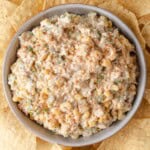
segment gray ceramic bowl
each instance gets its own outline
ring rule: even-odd
[[[131,30],[119,19],[111,13],[103,9],[92,6],[85,5],[79,4],[68,4],[66,5],[62,5],[51,8],[39,14],[32,18],[28,21],[21,27],[13,38],[9,46],[4,60],[3,69],[3,83],[5,94],[6,97],[8,102],[11,109],[15,115],[25,127],[32,131],[35,135],[46,141],[61,144],[68,146],[83,146],[99,142],[111,136],[117,132],[126,125],[131,118],[132,118],[139,106],[142,100],[142,97],[144,92],[146,80],[146,69],[145,62],[142,50],[140,45],[137,39]],[[133,42],[136,47],[137,53],[140,72],[140,75],[138,81],[138,86],[137,93],[132,109],[128,112],[126,116],[122,121],[118,121],[114,123],[108,128],[104,130],[89,137],[82,137],[78,139],[74,140],[70,138],[65,138],[59,135],[54,135],[53,133],[32,121],[21,112],[17,107],[16,103],[13,102],[11,93],[10,88],[7,83],[7,80],[10,69],[11,64],[15,61],[16,57],[16,51],[19,46],[18,36],[25,31],[30,30],[34,27],[38,25],[40,21],[47,17],[50,17],[56,14],[59,15],[65,12],[70,12],[78,14],[85,14],[89,12],[93,11],[110,18],[113,22],[128,39],[132,42]]]

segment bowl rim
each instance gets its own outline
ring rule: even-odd
[[[145,61],[144,54],[138,40],[135,35],[131,30],[124,22],[111,12],[105,9],[98,7],[90,5],[74,3],[70,4],[63,4],[56,6],[53,7],[39,13],[31,18],[22,25],[13,37],[5,53],[2,69],[2,81],[4,93],[6,99],[11,110],[16,117],[19,121],[24,126],[38,137],[48,142],[56,143],[65,145],[66,146],[78,147],[79,146],[85,146],[99,142],[109,137],[110,137],[122,129],[131,119],[132,118],[139,107],[142,101],[142,97],[143,97],[146,84],[146,65]],[[55,11],[61,8],[67,8],[65,7],[70,8],[68,7],[73,7],[79,9],[83,8],[88,10],[97,12],[107,17],[110,16],[119,24],[122,26],[121,28],[126,30],[130,35],[129,39],[130,38],[133,39],[134,43],[139,54],[138,58],[140,61],[140,69],[143,69],[140,73],[141,78],[140,85],[140,90],[138,94],[138,97],[135,98],[136,104],[133,105],[132,108],[123,120],[110,132],[106,133],[102,136],[97,136],[97,138],[92,139],[93,134],[90,136],[90,140],[84,140],[81,142],[75,142],[73,143],[69,141],[68,142],[61,140],[54,140],[53,138],[49,138],[45,135],[41,133],[29,125],[23,118],[19,117],[18,113],[14,110],[10,101],[12,101],[12,97],[11,100],[8,96],[7,89],[8,84],[7,82],[6,71],[5,67],[7,66],[7,60],[9,56],[9,51],[11,50],[11,46],[19,36],[19,33],[23,33],[25,31],[22,31],[26,25],[30,23],[34,23],[37,19],[49,13],[49,11]],[[73,140],[76,141],[76,140],[77,139]]]

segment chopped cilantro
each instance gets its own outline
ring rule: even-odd
[[[33,34],[30,30],[29,33],[30,35],[34,35]]]
[[[99,95],[98,94],[97,99],[98,102],[102,102],[105,98],[105,96],[103,95]]]
[[[44,108],[43,110],[44,112],[48,112],[49,110],[49,108]]]
[[[100,40],[101,37],[101,32],[99,30],[97,33],[99,37]]]
[[[115,90],[111,90],[112,95],[113,94],[116,94],[116,91]]]
[[[99,83],[104,79],[104,75],[103,74],[99,74],[97,78],[98,83]]]
[[[28,46],[28,50],[32,52],[33,50],[34,49],[30,46]]]
[[[121,81],[119,79],[115,79],[117,80],[114,80],[114,84],[118,85]]]
[[[47,43],[45,43],[44,46],[45,47],[48,49],[49,49],[49,47]]]
[[[60,56],[59,58],[58,56],[57,63],[58,64],[60,64],[64,62],[65,60],[65,56]]]
[[[35,111],[36,115],[40,114],[41,110],[37,108]]]

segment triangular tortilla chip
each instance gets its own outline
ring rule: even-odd
[[[146,42],[146,44],[150,49],[150,21],[145,25],[144,26],[141,32],[142,32],[142,34]]]
[[[20,124],[13,115],[10,111],[8,107],[4,107],[6,108],[0,109],[0,148],[2,148],[4,150],[36,150],[36,143],[35,136],[29,132],[21,125]]]
[[[119,2],[120,3],[126,8],[134,13],[135,13],[135,14],[137,17],[138,18],[149,13],[150,13],[150,0],[143,0],[145,1],[141,0],[118,0]]]
[[[121,131],[111,137],[107,139],[102,142],[97,150],[149,150],[150,146],[150,119],[132,119],[126,126],[125,128],[121,129]]]
[[[11,1],[13,3],[18,4],[16,5],[20,5],[23,0],[8,0]]]
[[[10,21],[15,30],[17,31],[23,23],[36,14],[43,10],[43,4],[45,3],[42,3],[46,0],[23,0],[21,4],[15,11],[12,15],[10,19]]]
[[[143,25],[143,26],[147,24],[149,21],[150,23],[150,13],[148,14],[143,16],[139,18],[138,23],[139,21],[139,25]]]

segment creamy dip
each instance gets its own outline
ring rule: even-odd
[[[77,138],[80,136],[89,136],[97,132],[110,126],[113,122],[123,119],[126,112],[132,108],[132,103],[136,94],[138,70],[135,48],[125,36],[121,34],[108,18],[98,15],[92,12],[85,15],[78,15],[69,13],[65,13],[61,15],[45,19],[36,27],[31,31],[24,32],[19,38],[20,42],[20,47],[17,52],[17,59],[11,67],[11,72],[8,78],[8,82],[11,88],[13,96],[12,100],[17,103],[19,108],[30,118],[55,133],[66,137]]]

